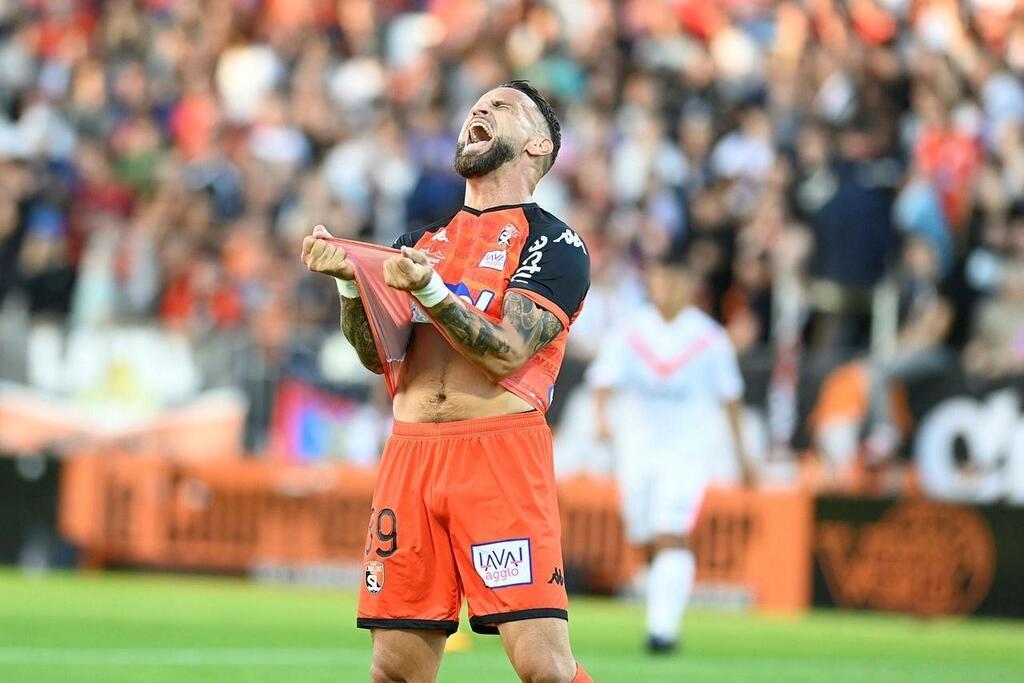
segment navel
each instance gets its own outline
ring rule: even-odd
[[[446,401],[447,397],[446,388],[446,375],[448,367],[448,363],[446,361],[441,363],[440,371],[438,377],[438,386],[435,395],[435,402],[440,403]]]

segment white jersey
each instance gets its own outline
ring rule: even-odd
[[[614,413],[610,416],[614,432],[627,533],[633,542],[646,542],[661,533],[678,534],[692,530],[710,475],[710,458],[728,451],[721,403],[742,398],[743,384],[733,347],[723,328],[697,308],[689,307],[667,322],[653,306],[647,303],[622,327],[611,333],[588,371],[587,380],[590,387],[615,389]]]
[[[659,433],[699,430],[704,421],[720,414],[722,402],[740,399],[744,390],[734,349],[724,329],[710,317],[695,307],[686,308],[670,321],[666,321],[652,305],[646,303],[625,325],[611,333],[588,372],[588,383],[593,387],[613,388],[627,399],[626,403],[649,429]],[[639,426],[631,420],[630,429]]]

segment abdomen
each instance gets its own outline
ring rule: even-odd
[[[440,422],[496,416],[527,411],[533,408],[528,403],[507,391],[454,350],[430,324],[416,324],[410,341],[402,383],[394,399],[394,418],[404,422]]]

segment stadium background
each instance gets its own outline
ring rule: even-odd
[[[247,599],[280,601],[255,615],[283,629],[249,632],[291,646],[295,667],[360,670],[364,643],[349,633],[349,594],[375,460],[388,430],[389,406],[379,380],[363,370],[337,328],[338,300],[329,281],[308,275],[297,257],[302,236],[320,222],[338,235],[382,243],[459,207],[463,183],[450,169],[455,131],[478,94],[511,77],[528,78],[554,102],[563,122],[563,151],[535,198],[585,237],[594,264],[592,293],[572,333],[552,412],[572,589],[612,593],[628,569],[609,479],[613,455],[593,441],[589,397],[579,380],[603,337],[643,297],[642,266],[682,234],[691,241],[691,264],[705,279],[699,302],[730,330],[747,380],[748,428],[763,479],[758,491],[739,491],[724,431],[717,490],[703,513],[699,536],[701,603],[749,615],[732,622],[711,611],[693,617],[691,653],[650,676],[860,680],[874,647],[898,641],[898,667],[871,671],[892,680],[1011,680],[1019,627],[980,621],[930,627],[872,617],[813,613],[797,622],[764,621],[764,611],[803,614],[812,605],[943,615],[1024,616],[1024,417],[1024,7],[1013,0],[702,1],[332,0],[27,0],[0,3],[0,453],[0,560],[21,570],[0,575],[0,670],[29,680],[83,662],[98,680],[159,680],[159,667],[189,667],[188,648],[215,643],[236,648],[194,665],[231,667],[238,643],[211,635],[213,624],[246,629],[200,608],[206,598],[244,615]],[[69,567],[171,569],[246,576],[260,581],[329,584],[337,614],[313,611],[324,633],[287,636],[288,603],[311,605],[305,593],[246,593],[237,582],[136,584],[144,578],[22,578]],[[194,638],[123,640],[123,624],[195,602]],[[606,678],[646,671],[637,651],[580,627],[584,651],[605,652]],[[579,601],[585,619],[640,641],[640,620],[632,605]],[[134,614],[106,613],[89,601],[123,593],[137,600]],[[725,662],[732,631],[750,634],[743,665]],[[121,643],[150,647],[104,659],[88,647]],[[477,665],[498,673],[495,645],[478,644]],[[818,630],[833,630],[858,646],[823,645]],[[76,638],[72,624],[87,624],[110,641]],[[352,649],[331,654],[334,635]],[[880,635],[870,648],[860,627]]]

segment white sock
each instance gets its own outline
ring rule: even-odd
[[[675,548],[660,551],[654,558],[648,577],[646,604],[647,610],[647,626],[649,635],[668,640],[676,640],[680,634],[682,616],[691,594],[694,581],[696,566],[694,554],[689,550]]]

